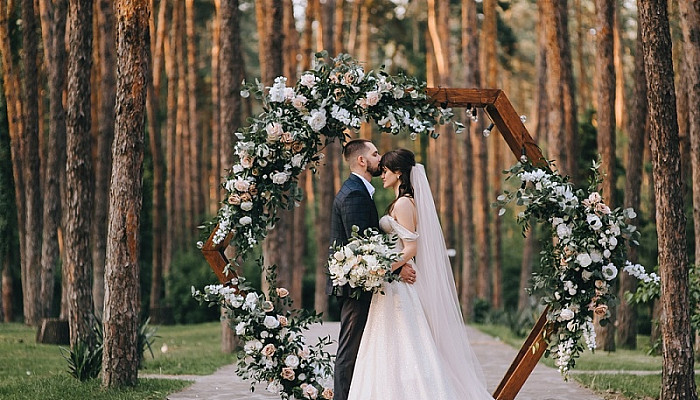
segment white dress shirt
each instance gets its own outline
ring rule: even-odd
[[[375,189],[371,184],[370,182],[366,180],[363,176],[357,173],[353,172],[352,174],[356,175],[357,176],[361,179],[365,186],[371,198],[373,199],[373,195],[375,191]]]

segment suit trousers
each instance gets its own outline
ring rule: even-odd
[[[372,297],[370,293],[364,293],[359,300],[348,297],[338,297],[341,303],[340,322],[341,322],[335,366],[334,381],[334,400],[347,400],[354,369],[359,348],[363,332],[367,321],[368,313]]]

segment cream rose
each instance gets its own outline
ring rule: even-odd
[[[290,381],[295,379],[295,373],[293,369],[289,367],[284,367],[282,370],[281,374],[280,374],[283,379],[290,380]]]
[[[278,296],[278,297],[283,298],[287,297],[289,295],[289,291],[285,288],[276,288],[276,292]]]
[[[275,353],[276,349],[274,345],[272,344],[268,344],[264,346],[261,352],[264,356],[269,357],[273,355]]]

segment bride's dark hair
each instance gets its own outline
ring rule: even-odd
[[[387,208],[387,213],[391,213],[391,212],[396,201],[401,197],[408,197],[413,198],[414,192],[410,179],[411,169],[416,165],[414,152],[401,148],[387,152],[383,155],[380,162],[380,168],[386,168],[395,173],[400,173],[399,179],[400,183],[399,188],[399,193],[397,197]]]

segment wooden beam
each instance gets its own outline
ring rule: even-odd
[[[226,267],[230,264],[224,252],[228,247],[233,235],[231,233],[222,241],[218,244],[215,244],[213,239],[215,234],[218,229],[218,225],[212,232],[207,240],[203,245],[201,250],[205,258],[221,283],[224,284],[235,287],[236,285],[231,285],[231,280],[237,278],[238,274],[233,270],[229,268],[227,275],[226,273]]]
[[[547,348],[547,344],[546,339],[549,335],[550,331],[547,324],[547,319],[548,307],[540,317],[509,368],[493,395],[496,400],[513,400],[527,379]]]

